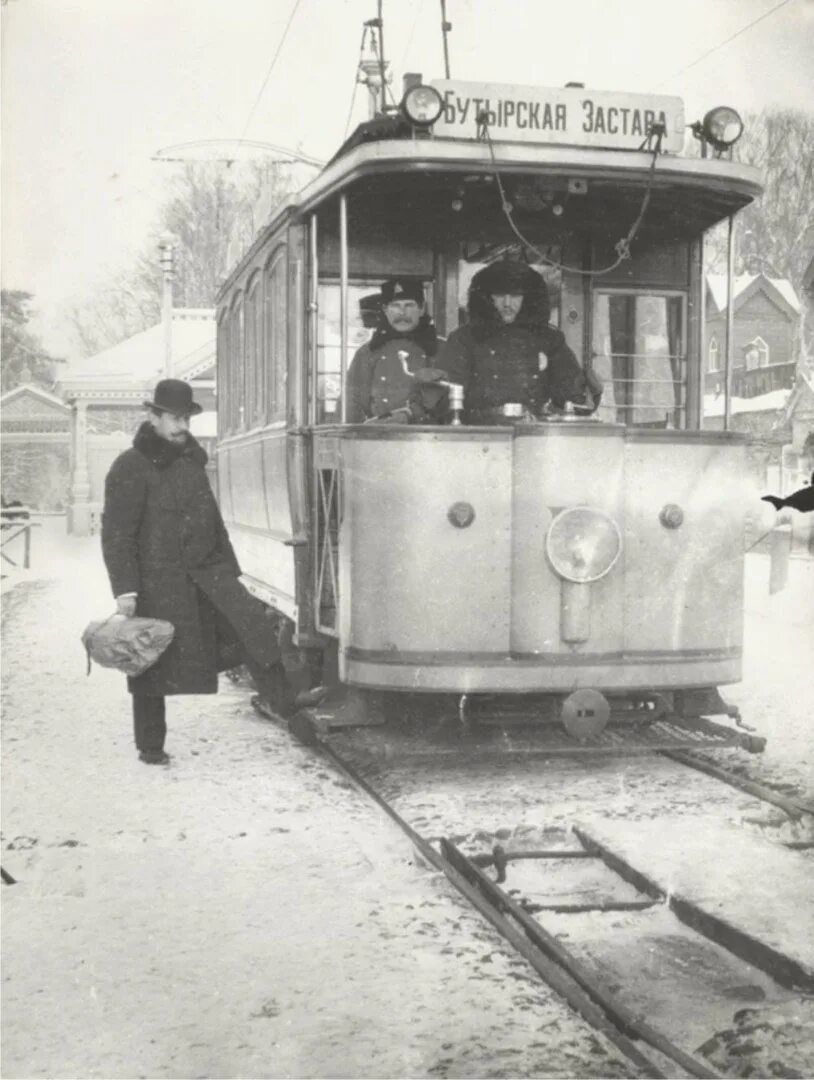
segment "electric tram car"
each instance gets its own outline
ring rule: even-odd
[[[284,637],[315,681],[331,680],[356,703],[421,694],[457,695],[472,705],[499,700],[531,717],[560,717],[578,734],[642,709],[688,718],[727,712],[716,688],[741,678],[743,553],[746,512],[744,435],[703,428],[703,237],[707,229],[731,217],[760,194],[759,176],[725,152],[742,127],[733,109],[712,110],[694,129],[701,149],[682,157],[686,127],[681,100],[587,91],[412,80],[399,111],[363,124],[310,184],[275,212],[221,287],[218,299],[218,498],[249,588],[278,615]],[[566,407],[538,418],[507,413],[504,421],[483,425],[461,423],[458,397],[440,424],[345,423],[347,371],[354,352],[369,336],[369,312],[383,280],[398,277],[420,283],[441,337],[465,320],[467,288],[477,269],[504,258],[524,260],[545,276],[552,316],[580,363],[605,386],[598,410],[587,418]]]

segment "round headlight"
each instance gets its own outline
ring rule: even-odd
[[[428,127],[436,122],[444,109],[444,102],[439,92],[431,86],[417,85],[406,92],[401,103],[401,109],[409,121],[414,124]]]
[[[619,530],[614,521],[604,512],[588,507],[575,507],[561,511],[550,525],[546,538],[546,551],[551,564],[558,575],[571,582],[582,583],[596,581],[606,575],[615,563],[621,551],[621,538]]]
[[[702,123],[703,137],[717,150],[724,150],[733,145],[740,137],[743,131],[743,122],[738,113],[730,107],[723,106],[710,110],[705,116]]]

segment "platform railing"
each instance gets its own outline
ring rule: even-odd
[[[0,556],[4,562],[15,568],[29,569],[31,561],[31,543],[32,529],[39,527],[40,523],[31,521],[29,508],[22,506],[14,506],[0,510]],[[13,554],[7,548],[14,543]]]

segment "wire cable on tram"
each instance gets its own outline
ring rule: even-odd
[[[650,133],[656,143],[651,149],[652,157],[648,173],[647,185],[639,212],[625,237],[620,238],[614,247],[618,254],[617,259],[610,265],[601,269],[589,270],[573,267],[551,259],[521,233],[512,216],[512,206],[507,197],[500,173],[499,166],[484,113],[478,118],[479,128],[479,137],[486,141],[495,170],[494,174],[501,200],[501,208],[511,229],[523,245],[534,253],[546,266],[587,277],[601,276],[610,273],[631,257],[630,246],[639,230],[651,198],[656,164],[660,151],[663,131]]]

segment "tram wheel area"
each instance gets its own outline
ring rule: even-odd
[[[303,711],[294,723],[293,732],[307,743],[339,733],[375,754],[378,748],[386,748],[388,758],[398,752],[410,757],[475,753],[504,755],[523,754],[638,754],[662,751],[710,751],[735,747],[755,754],[764,750],[766,740],[740,726],[737,714],[732,725],[700,715],[699,709],[677,712],[672,701],[658,694],[606,698],[594,691],[577,691],[569,695],[466,695],[406,693],[335,687],[316,708]]]

